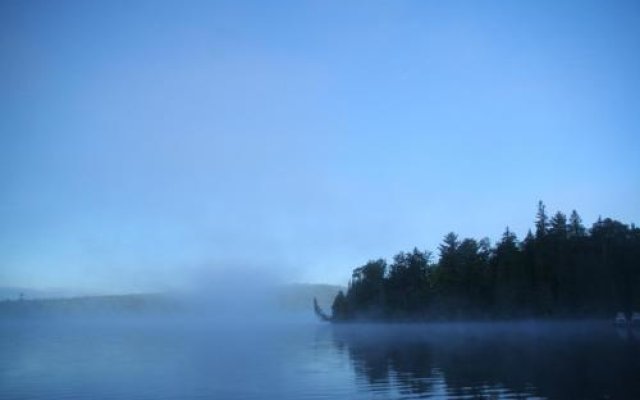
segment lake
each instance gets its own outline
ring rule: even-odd
[[[393,325],[371,324],[328,325],[310,321],[270,323],[221,323],[213,319],[165,318],[76,318],[49,320],[15,318],[0,320],[0,399],[312,399],[463,398],[640,399],[640,347],[637,332],[617,328],[602,322],[445,323]]]

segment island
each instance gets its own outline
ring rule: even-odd
[[[446,235],[438,248],[439,258],[435,262],[432,252],[415,249],[396,254],[391,263],[384,259],[372,260],[353,270],[346,292],[340,291],[334,298],[330,315],[325,313],[314,300],[314,311],[322,320],[334,322],[355,321],[413,321],[551,318],[612,318],[618,313],[628,317],[640,310],[640,229],[633,224],[628,225],[610,218],[600,218],[587,230],[575,209],[568,217],[560,211],[548,217],[544,203],[539,201],[534,228],[521,240],[507,227],[499,241],[494,245],[487,239],[460,238],[453,232]]]

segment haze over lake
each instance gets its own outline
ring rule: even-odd
[[[0,400],[45,399],[443,399],[640,399],[640,34],[640,1],[517,0],[188,0],[0,0]]]

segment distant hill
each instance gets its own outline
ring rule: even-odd
[[[0,316],[15,315],[87,315],[122,314],[179,312],[197,304],[184,302],[188,297],[175,294],[136,294],[101,296],[89,296],[46,298],[47,292],[41,291],[31,291],[13,287],[14,291],[8,290],[4,291],[4,300],[0,300]],[[316,298],[322,308],[329,310],[336,294],[345,288],[336,285],[318,284],[288,284],[277,287],[271,296],[276,309],[288,312],[313,313],[313,299]],[[20,293],[24,293],[24,297],[20,301]],[[52,292],[48,295],[56,295]]]
[[[288,284],[281,287],[277,294],[277,304],[283,309],[287,311],[291,311],[312,312],[313,302],[314,297],[317,298],[320,307],[326,310],[330,311],[334,298],[340,290],[346,291],[344,287],[336,285],[322,284]]]
[[[10,300],[0,301],[0,316],[15,315],[64,315],[87,314],[96,315],[147,312],[165,312],[179,309],[180,303],[170,296],[159,294],[132,294],[128,295],[98,296],[40,299]]]
[[[76,290],[62,289],[58,289],[54,288],[50,289],[35,289],[20,287],[0,286],[0,301],[7,300],[19,300],[22,295],[25,300],[58,298],[75,297],[81,296],[86,294]]]

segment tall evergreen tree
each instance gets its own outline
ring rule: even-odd
[[[567,218],[562,212],[558,211],[551,219],[549,225],[549,233],[557,239],[566,239],[568,236]]]
[[[352,274],[352,278],[350,288],[347,295],[347,302],[351,308],[358,309],[361,314],[367,314],[368,317],[375,318],[381,317],[384,310],[385,295],[384,292],[384,280],[387,266],[386,261],[382,259],[374,260],[370,261],[363,266],[355,269]]]
[[[535,224],[536,230],[536,238],[540,239],[544,237],[548,231],[549,223],[548,216],[547,216],[544,203],[540,200],[538,203],[538,211],[537,211]]]
[[[439,300],[439,313],[457,313],[461,312],[462,302],[460,301],[461,281],[458,248],[460,244],[458,237],[455,233],[451,232],[443,238],[443,243],[439,246],[440,258],[437,272],[435,276]]]
[[[569,237],[576,238],[584,237],[586,233],[586,230],[582,223],[582,219],[581,218],[576,211],[577,210],[573,210],[569,218],[569,224],[568,231]]]
[[[523,279],[520,267],[520,255],[516,236],[507,226],[501,240],[496,247],[494,260],[496,277],[495,278],[495,302],[496,306],[500,312],[506,315],[512,316],[516,314],[519,306],[523,299],[519,298],[520,288]]]

